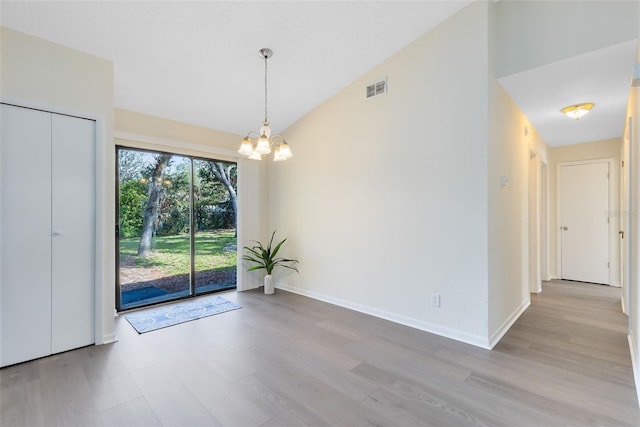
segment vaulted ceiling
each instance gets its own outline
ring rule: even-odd
[[[259,128],[264,116],[264,64],[257,51],[265,46],[275,52],[269,62],[269,118],[276,133],[281,131],[366,72],[471,2],[461,1],[195,1],[1,1],[1,25],[112,60],[114,65],[115,105],[119,107],[240,134]]]
[[[280,132],[357,78],[469,4],[472,0],[417,1],[100,1],[0,1],[1,25],[112,60],[114,64],[115,106],[239,134],[258,128],[264,116],[263,96],[264,70],[258,49],[269,46],[275,53],[269,61],[269,118],[275,132]],[[638,41],[630,42],[501,78],[500,82],[550,145],[564,145],[620,136],[623,128],[630,70]],[[596,102],[595,112],[576,123],[558,113],[562,107],[577,102]]]

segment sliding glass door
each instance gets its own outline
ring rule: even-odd
[[[193,188],[194,216],[195,290],[197,294],[218,290],[228,289],[236,287],[237,248],[236,243],[237,234],[236,227],[237,204],[236,189],[236,164],[199,159],[193,159],[194,184]]]
[[[118,261],[116,302],[119,311],[200,294],[235,288],[237,263],[236,228],[237,205],[236,164],[173,154],[117,147],[118,169],[117,192],[118,198],[117,255]]]

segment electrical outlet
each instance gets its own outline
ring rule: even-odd
[[[439,308],[440,306],[440,294],[433,293],[432,295],[431,293],[431,306],[434,307]]]

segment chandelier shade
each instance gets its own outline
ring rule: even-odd
[[[251,138],[247,137],[245,137],[242,142],[240,148],[238,152],[243,155],[249,156],[252,154],[253,150],[253,144]]]
[[[286,160],[292,157],[291,149],[282,136],[278,135],[271,136],[271,130],[268,119],[267,74],[267,61],[273,54],[272,50],[267,48],[259,49],[259,54],[264,60],[264,108],[265,114],[262,126],[258,132],[249,132],[242,140],[238,153],[254,160],[261,160],[263,155],[267,155],[274,151],[273,161],[278,161]]]

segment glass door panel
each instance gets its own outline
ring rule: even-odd
[[[165,153],[158,153],[118,148],[118,174],[119,220],[118,240],[119,270],[119,311],[165,301],[190,295],[191,249],[191,214],[190,210],[191,176],[191,158]]]
[[[199,159],[193,159],[193,174],[194,178],[193,193],[194,233],[194,256],[195,288],[196,294],[236,288],[237,244],[237,232],[236,225],[237,209],[236,164],[224,162]]]

